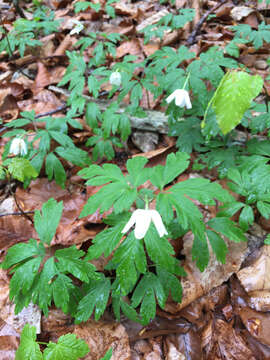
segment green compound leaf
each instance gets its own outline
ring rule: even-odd
[[[43,204],[42,209],[42,213],[38,210],[35,211],[34,220],[34,225],[37,232],[39,236],[41,241],[50,244],[52,239],[55,234],[57,227],[61,218],[63,207],[63,201],[57,203],[56,199],[50,198],[47,202]]]
[[[64,360],[62,359],[76,360],[83,357],[90,351],[88,346],[84,340],[76,338],[76,334],[66,334],[59,338],[57,343],[49,342],[47,347],[44,352],[44,360]]]
[[[78,306],[78,310],[76,316],[76,323],[79,323],[83,321],[87,321],[90,317],[95,309],[95,320],[98,321],[104,312],[106,308],[110,293],[111,289],[111,284],[109,279],[102,275],[99,279],[95,281],[91,281],[90,284],[86,284],[83,288],[86,294],[80,301]]]
[[[8,171],[12,176],[13,178],[23,182],[27,179],[29,179],[34,178],[38,176],[38,174],[34,167],[31,164],[29,160],[23,158],[19,158],[15,157],[11,161],[8,166]]]
[[[25,360],[29,359],[34,360],[43,360],[43,356],[40,350],[38,343],[36,343],[36,329],[34,326],[32,327],[28,324],[26,324],[23,329],[21,335],[20,344],[16,352],[16,355],[15,360]]]
[[[216,114],[218,124],[221,130],[224,135],[228,133],[236,127],[240,123],[243,116],[250,106],[252,100],[261,92],[263,85],[263,79],[258,75],[253,76],[241,71],[237,72],[229,72],[225,74],[218,87],[210,103],[212,106]],[[201,126],[204,127],[204,121]]]
[[[135,309],[141,302],[140,314],[144,323],[147,324],[150,320],[155,318],[156,312],[156,299],[161,308],[164,308],[166,300],[166,295],[162,285],[159,279],[155,274],[151,273],[146,273],[142,278],[136,288],[132,296],[132,305]]]

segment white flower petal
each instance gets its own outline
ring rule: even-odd
[[[175,101],[176,106],[182,107],[186,107],[188,109],[192,108],[191,102],[189,97],[189,93],[186,90],[182,89],[176,89],[171,95],[166,98],[166,102],[169,103],[175,100]]]
[[[136,213],[137,209],[135,212],[133,212],[129,220],[121,232],[123,234],[129,231],[131,227],[135,224],[136,220]]]
[[[136,221],[135,230],[134,234],[136,239],[143,239],[146,234],[149,228],[151,221],[151,215],[149,210],[143,210],[139,209],[137,214],[136,217]]]
[[[168,233],[164,225],[161,217],[158,211],[154,210],[150,210],[151,212],[151,218],[153,222],[160,237],[163,237],[164,235],[168,235]]]
[[[192,107],[192,106],[188,92],[186,92],[185,97],[185,105],[187,109],[191,109]]]
[[[114,85],[119,87],[121,84],[121,80],[122,80],[120,72],[116,71],[111,73],[109,81],[110,81],[111,85]]]
[[[174,100],[175,96],[173,92],[171,95],[170,95],[166,98],[166,102],[169,104],[170,103]]]
[[[9,152],[10,154],[19,155],[26,155],[27,153],[27,146],[24,140],[20,138],[16,138],[14,139],[13,139],[11,144]]]

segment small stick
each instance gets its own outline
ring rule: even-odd
[[[16,212],[10,213],[0,214],[0,217],[9,216],[24,216],[24,214],[32,214],[35,212],[33,211],[28,211],[23,213],[21,212]]]

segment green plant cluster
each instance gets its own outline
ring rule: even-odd
[[[182,292],[180,277],[186,275],[168,239],[176,239],[189,231],[194,235],[192,257],[201,271],[207,267],[209,260],[209,246],[220,263],[225,263],[228,249],[224,237],[236,242],[247,240],[244,234],[259,216],[270,218],[270,186],[265,180],[270,175],[269,102],[267,96],[264,104],[256,102],[256,98],[263,90],[263,78],[249,72],[239,61],[239,43],[251,44],[257,50],[270,41],[270,26],[262,22],[256,31],[244,24],[233,27],[234,39],[223,49],[214,45],[197,56],[185,44],[176,49],[164,46],[141,62],[136,56],[127,55],[120,61],[116,61],[116,48],[122,38],[119,34],[89,33],[80,37],[72,50],[66,52],[70,64],[58,86],[69,90],[67,115],[60,117],[37,117],[34,112],[22,112],[19,118],[3,125],[9,130],[2,135],[9,139],[5,147],[0,173],[0,178],[8,176],[20,181],[26,186],[44,170],[48,178],[64,188],[67,180],[65,165],[67,161],[82,169],[77,173],[86,181],[86,186],[99,186],[100,190],[89,198],[80,216],[109,212],[104,221],[106,228],[97,234],[87,252],[72,247],[58,250],[48,258],[47,249],[54,236],[61,217],[63,205],[51,198],[34,217],[34,225],[39,238],[14,245],[9,249],[2,266],[13,274],[10,284],[10,296],[16,304],[16,312],[20,311],[31,302],[36,303],[47,314],[52,303],[73,316],[77,322],[86,321],[93,314],[97,321],[110,303],[118,320],[121,312],[133,320],[146,324],[155,317],[157,304],[163,309],[169,296],[180,303]],[[93,162],[113,159],[118,148],[123,147],[131,133],[130,118],[147,116],[140,104],[145,90],[155,99],[165,97],[161,104],[166,107],[170,136],[176,137],[177,153],[168,155],[165,165],[149,168],[145,157],[136,157],[126,162],[126,175],[116,164],[104,163],[100,166]],[[33,12],[33,20],[18,19],[13,32],[4,36],[0,43],[0,50],[12,55],[17,49],[22,57],[26,46],[36,46],[39,34],[56,31],[58,24],[45,7],[37,7]],[[123,235],[123,229],[132,215],[131,209],[147,210],[152,201],[169,233],[162,237],[152,223],[142,239],[138,239],[133,231]],[[182,28],[195,17],[193,9],[183,9],[178,12],[166,15],[155,25],[144,28],[142,32],[146,43],[154,36],[163,38],[164,32]],[[177,183],[177,177],[187,170],[190,165],[198,172],[203,169],[216,170],[219,177],[227,179],[229,188],[240,196],[237,201],[216,182],[199,177]],[[115,16],[112,0],[103,5],[88,1],[75,3],[75,13],[89,8],[105,16]],[[72,130],[84,128],[77,118],[83,118],[94,134],[81,146],[74,146]],[[191,97],[192,107],[187,109],[164,100],[177,90],[183,90]],[[217,216],[205,223],[197,203],[205,205],[223,205]],[[27,145],[28,153],[11,158],[9,154],[14,137],[23,138]],[[98,272],[91,262],[103,255],[109,260],[103,273]],[[112,84],[111,90],[103,92],[103,85],[109,82],[113,73],[117,73],[121,80],[119,85]],[[89,61],[85,60],[84,53],[90,46],[93,51]],[[30,36],[27,41],[17,42],[18,35]],[[125,108],[120,103],[128,96],[130,101]],[[143,188],[148,181],[156,191]],[[239,139],[239,129],[249,136]],[[197,155],[195,161],[190,163],[191,152]],[[34,137],[29,137],[29,128],[36,133]],[[86,89],[91,98],[85,96]],[[234,215],[238,222],[231,220]]]

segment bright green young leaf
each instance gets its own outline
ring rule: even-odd
[[[38,176],[38,174],[34,167],[31,164],[29,160],[22,158],[16,157],[11,160],[11,161],[8,166],[8,171],[12,176],[13,178],[23,182],[27,179],[29,179],[34,178]]]
[[[65,159],[75,165],[82,167],[88,166],[91,164],[91,160],[88,153],[85,151],[81,149],[74,146],[66,148],[62,147],[58,147],[54,150],[59,156]]]
[[[224,135],[228,133],[236,127],[241,121],[244,114],[250,106],[253,99],[261,92],[263,85],[263,79],[258,75],[252,76],[242,71],[234,72],[229,72],[224,76],[211,101],[212,106],[216,114],[218,124],[221,130]]]
[[[148,178],[148,169],[144,168],[145,164],[149,161],[144,157],[139,156],[128,160],[126,164],[128,172],[129,172],[128,180],[132,183],[134,187],[136,187],[143,184]]]
[[[55,199],[52,198],[42,205],[42,213],[38,210],[35,211],[34,220],[34,225],[37,232],[39,236],[41,241],[50,244],[51,241],[55,233],[61,218],[63,207],[63,203],[62,201],[58,203]]]
[[[85,356],[89,352],[89,348],[85,341],[81,339],[76,338],[76,334],[66,334],[59,338],[57,343],[49,342],[47,347],[44,351],[44,360],[61,360],[65,359],[72,360],[76,360]]]
[[[26,324],[23,329],[21,335],[20,344],[16,352],[15,360],[29,360],[27,359],[36,360],[43,360],[43,356],[38,343],[36,341],[36,329],[33,325],[32,327],[28,324]]]
[[[111,290],[111,284],[109,279],[102,274],[99,280],[91,281],[90,283],[83,286],[83,289],[86,294],[80,301],[78,305],[78,310],[76,316],[76,322],[79,323],[83,321],[87,321],[90,317],[94,310],[95,314],[95,320],[98,321],[104,312],[106,308],[109,297]]]

